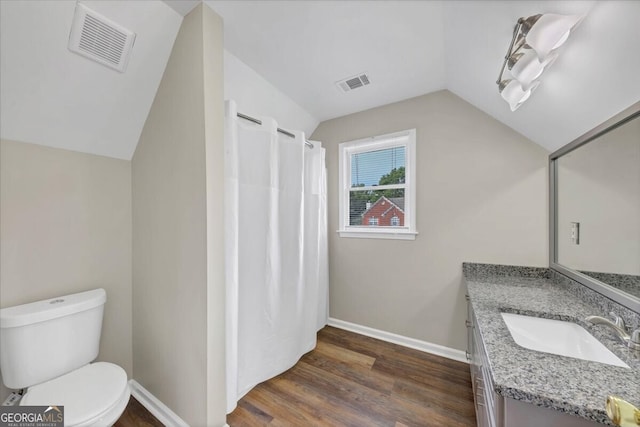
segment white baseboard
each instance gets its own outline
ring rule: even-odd
[[[131,394],[134,397],[152,414],[161,422],[166,426],[185,427],[189,427],[189,425],[150,392],[135,380],[131,379],[129,383]]]
[[[420,340],[368,327],[333,318],[329,318],[328,325],[384,341],[425,352],[440,356],[465,363],[469,363],[464,351],[459,350]]]

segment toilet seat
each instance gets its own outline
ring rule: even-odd
[[[94,424],[104,426],[115,423],[124,410],[128,402],[130,393],[128,385],[126,372],[120,367],[114,364],[105,362],[95,362],[54,379],[29,388],[20,402],[20,406],[33,405],[64,405],[64,412],[65,426],[73,426],[80,427],[89,426]]]

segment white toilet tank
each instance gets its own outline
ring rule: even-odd
[[[106,293],[103,288],[7,308],[0,309],[0,369],[5,386],[14,389],[26,388],[57,377],[83,366],[94,360],[98,356],[104,305],[106,301]]]

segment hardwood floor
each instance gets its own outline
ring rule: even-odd
[[[387,426],[398,427],[421,426],[476,426],[469,368],[466,364],[414,350],[331,327],[326,327],[319,332],[317,348],[305,356],[290,370],[255,387],[238,403],[238,407],[226,418],[230,427],[253,426]]]
[[[162,423],[145,408],[132,396],[130,399],[125,411],[114,425],[114,427],[165,427]]]

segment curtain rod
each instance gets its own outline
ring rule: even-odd
[[[239,112],[238,111],[237,116],[243,119],[250,121],[259,125],[262,125],[262,121],[258,119],[252,117]],[[290,137],[295,138],[294,134],[278,127],[277,131]],[[310,148],[314,148],[314,146],[310,141],[306,140],[305,141],[305,145],[309,146]]]

